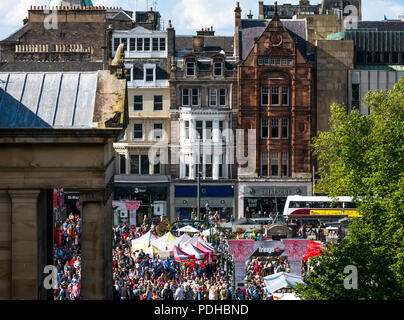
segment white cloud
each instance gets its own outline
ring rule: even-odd
[[[173,24],[178,34],[194,34],[196,30],[213,26],[217,34],[232,34],[234,29],[234,10],[237,0],[157,0],[157,9],[161,14],[166,27],[168,20],[172,20]],[[22,21],[27,15],[27,11],[30,5],[46,5],[49,0],[0,0],[0,39],[4,38],[15,31],[22,26]],[[362,0],[362,14],[364,20],[383,20],[384,13],[390,19],[396,19],[398,15],[404,13],[404,0]],[[147,7],[154,6],[154,0],[93,0],[94,5],[109,7],[120,7],[135,11],[135,3],[138,11],[142,11],[147,9]],[[258,12],[258,0],[239,0],[242,11],[242,19],[251,10],[255,18],[257,18]],[[278,0],[278,4],[289,3],[297,4],[299,0]],[[275,0],[264,0],[264,4],[272,4]],[[311,4],[320,3],[322,0],[311,0]]]

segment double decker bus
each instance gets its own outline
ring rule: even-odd
[[[292,196],[288,196],[285,205],[283,214],[285,218],[292,219],[318,219],[331,220],[345,218],[356,218],[360,217],[356,206],[351,197],[343,196],[334,199],[330,197],[322,196],[303,196],[296,195]]]

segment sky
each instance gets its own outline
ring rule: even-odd
[[[165,29],[170,19],[177,34],[184,35],[193,35],[198,30],[212,26],[216,32],[216,35],[232,35],[234,32],[234,9],[237,0],[93,0],[94,6],[117,7],[121,7],[125,9],[135,11],[135,10],[142,11],[152,7],[161,13]],[[27,11],[30,5],[44,5],[48,4],[49,0],[0,0],[0,39],[3,39],[22,27],[22,21],[27,15]],[[383,20],[385,14],[388,19],[397,19],[399,14],[404,14],[404,0],[362,0],[362,14],[363,20]],[[251,9],[254,18],[258,17],[258,0],[239,0],[243,19]],[[278,4],[287,3],[292,3],[297,4],[300,0],[278,0]],[[274,0],[264,0],[264,4],[272,4]],[[310,0],[313,5],[321,2],[321,0]]]

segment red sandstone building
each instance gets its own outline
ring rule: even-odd
[[[256,129],[256,154],[248,161],[255,162],[255,170],[248,174],[243,174],[239,165],[239,183],[238,187],[239,199],[239,212],[243,212],[247,216],[256,217],[278,212],[282,214],[284,203],[287,196],[295,194],[310,195],[312,191],[311,180],[311,172],[312,162],[310,144],[314,133],[313,126],[313,95],[312,64],[306,55],[305,20],[279,20],[276,2],[273,20],[253,20],[251,16],[247,19],[241,21],[241,10],[238,4],[235,11],[236,25],[235,39],[236,53],[240,60],[238,74],[239,109],[238,128],[243,129],[246,136],[248,129]],[[247,155],[247,146],[245,146],[245,155]]]

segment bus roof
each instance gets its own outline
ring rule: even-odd
[[[322,202],[333,201],[335,200],[331,197],[323,196],[307,196],[293,195],[287,197],[287,201],[308,201],[315,202],[317,201]],[[345,196],[336,197],[337,202],[338,201],[347,202],[351,202],[353,198],[351,197]]]

